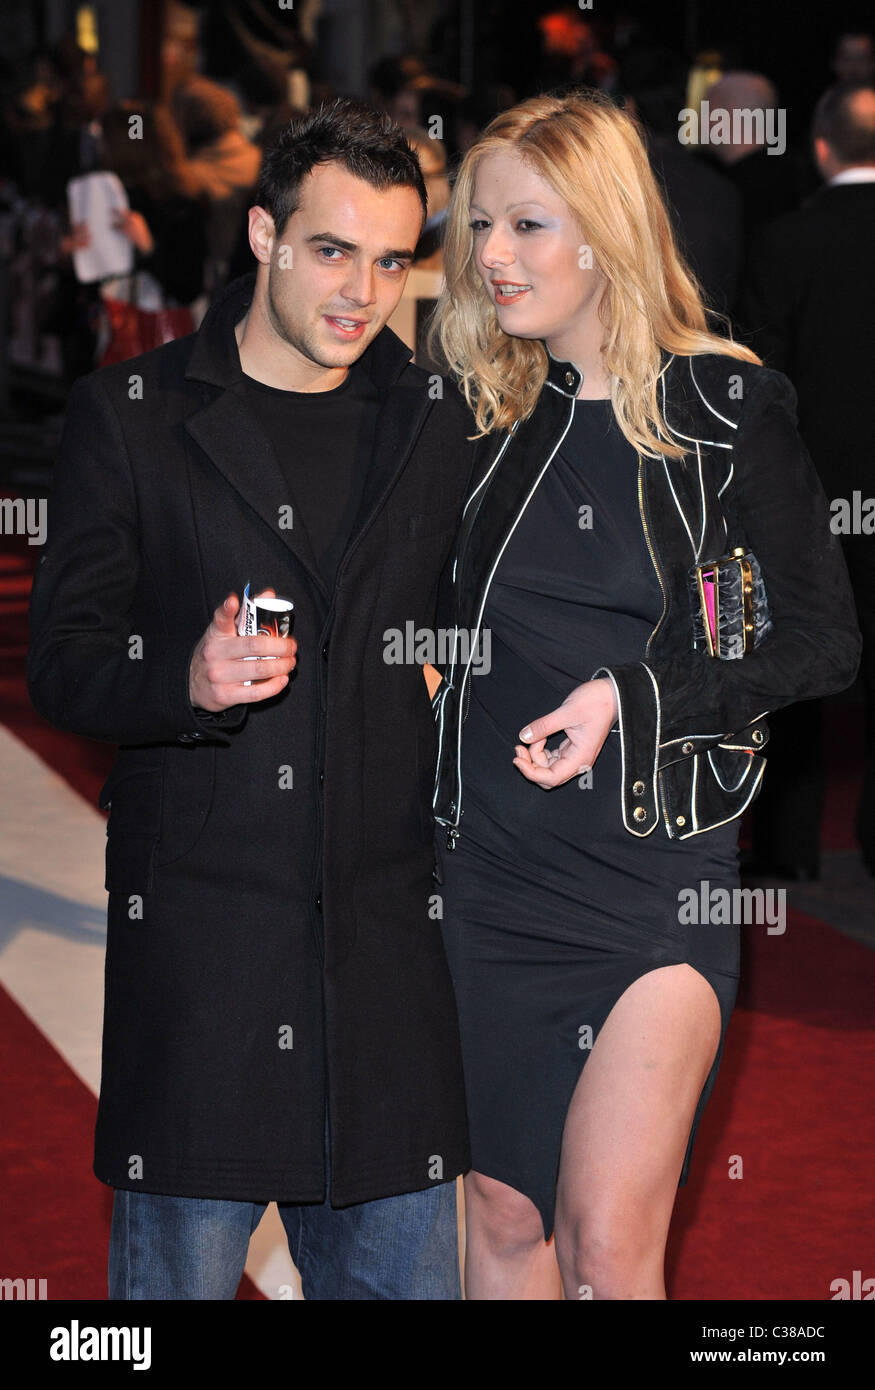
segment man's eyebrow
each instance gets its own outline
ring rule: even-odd
[[[358,245],[328,232],[312,234],[307,240],[308,244],[318,242],[329,242],[335,246],[350,251],[358,250]],[[415,251],[411,249],[391,249],[382,252],[377,259],[393,258],[402,259],[412,259]]]

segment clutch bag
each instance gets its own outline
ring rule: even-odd
[[[693,619],[693,647],[721,660],[738,659],[757,647],[773,628],[765,587],[757,559],[751,551],[737,546],[730,554],[694,565],[689,574]]]

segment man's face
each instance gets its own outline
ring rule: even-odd
[[[422,208],[417,192],[408,186],[377,190],[336,163],[316,166],[301,183],[297,208],[279,235],[274,231],[269,244],[268,311],[274,331],[309,362],[325,368],[347,367],[359,358],[384,325],[398,304],[422,226]]]

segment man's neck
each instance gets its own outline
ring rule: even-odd
[[[234,330],[241,366],[244,374],[263,384],[278,389],[301,393],[318,393],[335,389],[343,383],[349,372],[349,367],[324,367],[305,358],[264,324],[253,303],[246,314],[235,326]]]

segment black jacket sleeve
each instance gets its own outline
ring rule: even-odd
[[[240,704],[217,715],[198,715],[189,699],[189,667],[196,641],[163,630],[133,631],[130,612],[149,559],[141,551],[135,491],[123,431],[97,372],[74,383],[65,419],[60,456],[49,502],[46,543],[36,571],[30,605],[31,642],[27,665],[28,690],[35,709],[52,724],[80,735],[117,744],[149,744],[217,738],[243,725],[248,707]],[[135,640],[142,638],[142,654]]]
[[[758,648],[739,659],[722,660],[692,649],[681,655],[601,669],[592,676],[611,675],[617,688],[623,736],[639,755],[644,741],[659,766],[681,757],[680,740],[695,738],[697,750],[722,741],[773,709],[843,691],[855,680],[863,647],[848,573],[838,538],[831,532],[829,505],[810,457],[796,429],[795,392],[787,377],[766,368],[759,373],[744,405],[734,447],[734,484],[739,521],[746,541],[760,562],[774,628]]]

